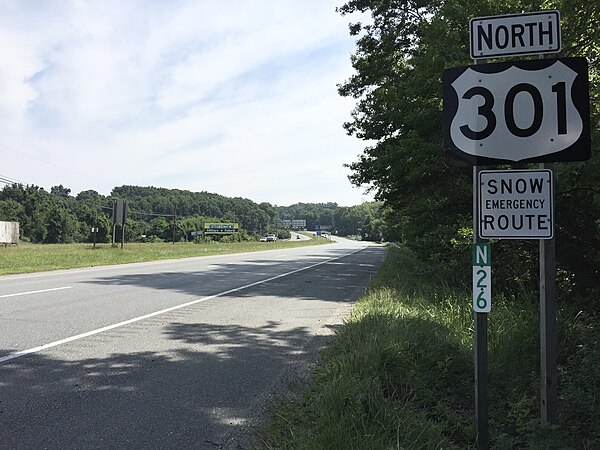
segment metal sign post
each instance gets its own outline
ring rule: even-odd
[[[487,334],[488,322],[487,320],[488,316],[486,312],[480,312],[474,311],[474,371],[475,393],[476,437],[477,449],[489,449],[488,411],[488,343]],[[477,166],[473,166],[473,226],[474,230],[473,239],[474,248],[485,241],[479,237],[478,227],[479,226],[477,218],[478,192],[477,185],[481,168]]]
[[[474,311],[474,372],[475,394],[476,438],[476,444],[478,449],[484,450],[489,448],[489,434],[488,413],[489,405],[488,382],[488,339],[487,335],[488,323],[488,316],[486,312],[482,312]],[[473,246],[486,242],[479,237],[479,224],[477,218],[477,210],[479,201],[478,192],[479,172],[483,169],[475,164],[472,171],[473,181]],[[485,59],[475,60],[475,64],[482,64],[487,63]]]

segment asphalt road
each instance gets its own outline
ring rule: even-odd
[[[286,250],[0,277],[0,449],[164,448],[244,448],[272,398],[311,363],[379,268],[387,251],[382,247],[343,240],[332,245]]]

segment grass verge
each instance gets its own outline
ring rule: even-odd
[[[472,315],[470,293],[463,290],[453,290],[426,274],[433,273],[406,250],[392,248],[381,272],[355,307],[349,319],[322,354],[312,381],[300,393],[282,401],[273,414],[273,421],[259,433],[260,449],[422,449],[473,448],[475,440],[473,380]],[[518,303],[496,298],[489,320],[490,434],[492,448],[600,448],[600,352],[598,341],[598,319],[561,305],[558,319],[559,337],[560,425],[546,428],[539,425],[538,312],[534,301],[522,298]]]
[[[95,250],[91,244],[29,244],[25,243],[11,247],[0,247],[0,274],[8,274],[25,273],[49,270],[76,268],[170,259],[249,252],[277,249],[292,248],[330,243],[324,238],[314,238],[310,240],[286,241],[282,240],[267,243],[261,242],[220,243],[201,244],[187,243],[170,244],[166,243],[131,243],[125,244],[124,249],[114,248],[109,244],[97,244]]]

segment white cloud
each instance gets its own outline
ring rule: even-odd
[[[47,187],[60,183],[78,191],[91,188],[107,194],[112,186],[124,184],[152,185],[194,190],[205,190],[280,204],[302,201],[337,201],[342,204],[358,203],[364,196],[360,190],[350,187],[343,164],[353,161],[365,144],[346,136],[341,124],[348,119],[353,103],[337,95],[335,86],[351,74],[349,58],[354,43],[347,35],[346,20],[335,13],[335,4],[318,0],[276,2],[255,0],[246,2],[205,1],[201,2],[49,2],[44,9],[25,10],[26,4],[17,2],[0,8],[0,48],[5,60],[0,69],[0,82],[9,87],[10,95],[0,96],[0,117],[9,118],[0,123],[0,157],[8,153],[15,164],[0,171],[4,175]]]

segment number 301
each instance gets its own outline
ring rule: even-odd
[[[521,83],[512,87],[508,92],[504,101],[504,115],[507,128],[514,135],[518,137],[528,137],[533,135],[541,128],[544,108],[541,94],[534,85],[527,83]],[[481,86],[477,86],[466,91],[462,98],[468,100],[478,95],[484,99],[484,104],[478,107],[478,114],[484,117],[488,123],[482,131],[472,131],[468,125],[461,126],[460,130],[465,137],[471,140],[483,140],[490,136],[495,130],[497,123],[496,116],[493,111],[494,99],[492,92]],[[528,93],[532,98],[534,109],[533,119],[530,126],[521,129],[516,123],[514,115],[514,105],[516,96],[521,93]],[[566,82],[560,82],[552,85],[552,91],[557,95],[557,131],[559,135],[567,134],[566,107]]]

